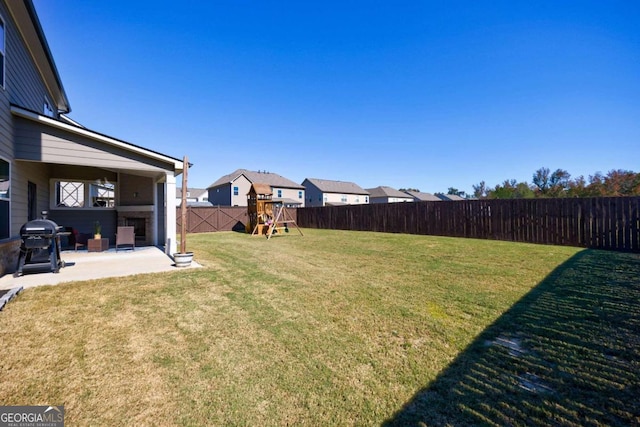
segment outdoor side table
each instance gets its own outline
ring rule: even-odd
[[[99,252],[106,251],[109,247],[109,239],[107,238],[103,238],[99,239],[88,239],[87,244],[87,248],[88,252]]]

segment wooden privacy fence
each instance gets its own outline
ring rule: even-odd
[[[479,200],[352,205],[329,207],[299,208],[297,212],[297,223],[300,227],[418,234],[489,239],[640,252],[640,197],[607,197],[600,198],[523,199],[505,200]]]
[[[245,227],[249,219],[246,207],[234,207],[213,206],[209,207],[187,207],[187,233],[193,233],[227,231],[245,231]],[[181,222],[180,207],[177,210],[177,229],[181,228]]]

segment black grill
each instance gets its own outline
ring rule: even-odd
[[[46,218],[33,220],[26,223],[21,227],[20,232],[22,240],[21,248],[16,276],[26,273],[37,272],[51,272],[58,273],[60,268],[64,267],[64,262],[60,258],[60,234],[63,228]]]

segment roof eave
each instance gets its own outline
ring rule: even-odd
[[[71,111],[70,104],[56,65],[34,6],[32,0],[25,0],[23,1],[8,1],[6,4],[25,42],[37,68],[50,94],[58,112],[65,114]]]
[[[66,131],[77,135],[86,137],[116,147],[154,159],[173,166],[174,172],[177,176],[182,173],[185,166],[183,160],[171,157],[115,138],[92,131],[83,127],[77,127],[62,121],[47,117],[15,105],[11,105],[11,113],[16,116],[21,117],[39,123]],[[191,167],[192,163],[188,163],[187,167]]]

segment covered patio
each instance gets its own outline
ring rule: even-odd
[[[18,288],[18,287],[27,288],[46,285],[55,285],[60,283],[77,281],[94,280],[113,277],[122,277],[139,274],[181,271],[185,269],[175,267],[175,263],[160,248],[153,246],[148,246],[131,250],[120,250],[110,249],[104,252],[88,252],[84,250],[75,251],[69,250],[62,251],[61,258],[65,263],[65,267],[60,269],[59,273],[46,272],[42,273],[26,274],[16,278],[11,274],[0,277],[0,290]],[[190,268],[201,267],[197,263],[192,262]]]
[[[162,247],[167,255],[176,252],[176,176],[182,173],[185,166],[181,160],[93,131],[75,123],[50,118],[14,105],[11,110],[16,126],[16,147],[15,188],[28,188],[23,203],[27,216],[14,215],[12,227],[15,236],[24,221],[39,218],[42,211],[48,211],[48,217],[59,225],[83,234],[95,234],[98,223],[103,238],[109,239],[108,246],[115,245],[115,234],[118,226],[135,226],[136,246]]]

